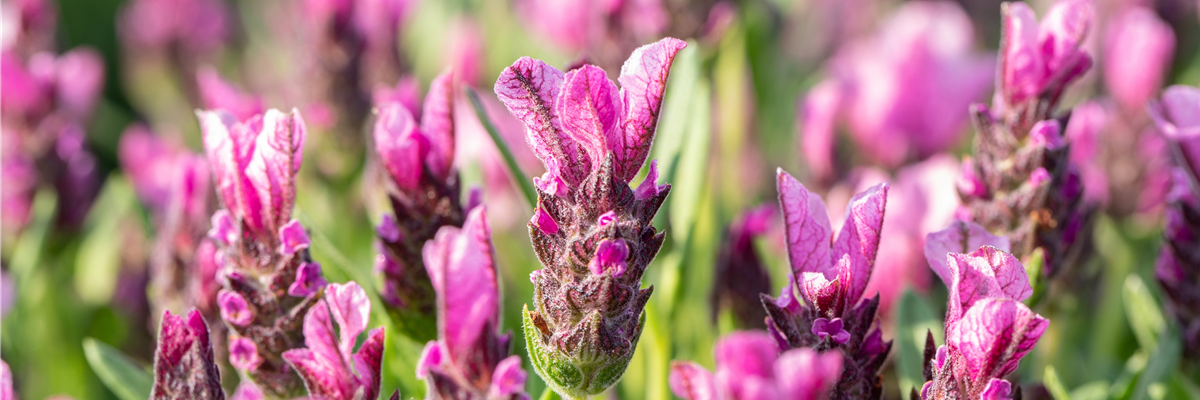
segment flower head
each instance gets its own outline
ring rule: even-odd
[[[207,326],[199,311],[191,310],[186,317],[177,316],[165,310],[161,322],[161,328],[154,360],[155,380],[150,399],[175,399],[182,398],[205,399],[224,399],[219,371],[213,355],[213,347]]]
[[[715,375],[695,363],[677,361],[672,364],[669,384],[675,395],[687,400],[750,400],[765,399],[813,400],[829,398],[842,371],[843,357],[838,353],[821,353],[804,347],[781,352],[770,337],[758,332],[736,332],[720,339],[714,349],[717,367]]]
[[[370,302],[365,292],[355,281],[344,284],[329,284],[323,302],[312,307],[305,316],[303,326],[305,347],[284,351],[281,356],[301,375],[310,396],[332,399],[373,399],[378,397],[383,353],[384,332],[382,327],[367,332],[367,338],[355,353],[354,348],[358,335],[365,330],[369,318]],[[334,329],[334,320],[337,326],[336,336]]]
[[[538,60],[523,57],[504,70],[495,85],[495,92],[511,113],[526,126],[526,141],[548,171],[534,182],[538,188],[538,202],[529,231],[543,269],[531,276],[535,286],[534,311],[526,311],[525,332],[535,370],[559,393],[572,396],[595,395],[612,385],[624,372],[641,332],[641,314],[651,290],[640,288],[641,277],[665,238],[650,225],[670,186],[657,184],[657,165],[652,162],[647,178],[636,189],[629,185],[646,160],[656,129],[670,67],[676,53],[687,45],[683,41],[670,38],[636,49],[620,71],[620,90],[598,66],[586,65],[565,73]]]

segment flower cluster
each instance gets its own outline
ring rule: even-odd
[[[1003,379],[1016,369],[1021,358],[1030,351],[1049,325],[1049,321],[1031,310],[1021,302],[1031,296],[1033,292],[1023,265],[1012,255],[989,245],[993,243],[1004,244],[1004,238],[992,236],[978,225],[960,224],[941,232],[931,234],[927,241],[926,253],[932,267],[950,288],[945,325],[946,344],[934,349],[932,334],[928,335],[925,353],[926,382],[919,392],[922,399],[1009,399],[1014,385]],[[969,254],[959,253],[953,249],[974,247],[979,244],[986,244]]]
[[[284,351],[282,356],[303,378],[308,393],[312,398],[343,400],[359,399],[364,400],[375,399],[379,396],[384,342],[384,331],[382,327],[367,332],[367,337],[355,353],[354,348],[359,334],[364,331],[369,320],[370,301],[363,289],[355,281],[344,284],[330,284],[325,291],[324,300],[313,306],[304,317],[303,328],[305,347]],[[331,316],[337,327],[337,333],[335,337]]]
[[[565,73],[538,60],[523,57],[502,72],[494,89],[511,113],[526,125],[526,140],[548,171],[536,181],[538,201],[528,229],[542,268],[530,275],[534,286],[534,311],[524,311],[525,333],[533,367],[558,393],[574,397],[597,394],[616,383],[628,364],[643,328],[642,312],[652,290],[639,287],[644,271],[663,243],[664,235],[651,225],[653,217],[669,192],[669,185],[657,185],[657,168],[652,162],[646,179],[635,189],[629,185],[646,161],[655,132],[670,68],[677,52],[687,45],[671,37],[636,49],[620,71],[620,91],[601,68],[589,64]]]
[[[1173,186],[1168,199],[1169,203],[1166,213],[1166,224],[1163,234],[1165,239],[1156,266],[1156,275],[1169,299],[1169,309],[1175,316],[1182,328],[1186,353],[1193,357],[1200,356],[1200,117],[1200,89],[1184,86],[1172,86],[1164,92],[1161,100],[1152,104],[1150,109],[1158,128],[1174,148],[1177,164],[1173,178]]]
[[[844,369],[832,394],[832,399],[863,398],[878,399],[882,394],[882,383],[878,373],[892,345],[891,341],[885,342],[875,320],[880,298],[862,299],[871,274],[878,249],[889,187],[887,183],[879,184],[855,196],[848,205],[846,219],[838,235],[834,236],[824,202],[781,168],[776,175],[779,200],[784,217],[788,259],[791,269],[790,279],[778,298],[762,294],[762,303],[768,314],[767,328],[780,349],[811,348],[819,352],[837,351],[844,355]]]
[[[173,315],[170,311],[164,311],[154,359],[154,384],[150,396],[152,400],[185,398],[192,399],[221,400],[225,398],[221,384],[221,379],[214,356],[208,327],[200,313],[193,309],[185,317]]]
[[[273,109],[240,122],[225,111],[201,111],[197,113],[203,133],[205,146],[219,197],[224,207],[213,215],[209,235],[219,248],[218,256],[223,269],[219,277],[224,287],[217,296],[221,315],[230,331],[229,350],[231,363],[270,398],[303,395],[304,389],[300,377],[285,364],[281,353],[301,346],[305,336],[301,329],[301,319],[320,299],[325,281],[321,276],[320,265],[312,261],[307,250],[310,242],[303,226],[291,216],[295,198],[295,176],[301,164],[306,132],[304,122],[295,110],[288,114]]]
[[[512,333],[498,334],[500,326],[500,297],[490,231],[484,207],[478,207],[470,212],[461,228],[450,226],[442,227],[435,238],[426,244],[423,251],[425,262],[437,294],[438,338],[427,343],[418,365],[417,377],[426,381],[429,399],[529,399],[523,390],[527,373],[521,368],[521,356],[510,354]]]
[[[376,270],[383,278],[382,297],[406,334],[421,342],[434,339],[435,295],[422,255],[423,246],[444,226],[462,227],[465,212],[460,199],[460,183],[458,173],[453,166],[455,148],[454,89],[453,73],[440,74],[433,82],[419,122],[413,117],[413,111],[401,101],[386,101],[378,105],[378,117],[373,130],[376,152],[388,177],[387,188],[393,215],[385,215],[377,229],[379,253],[376,258]]]
[[[714,349],[717,366],[716,373],[711,373],[694,362],[673,362],[668,383],[675,395],[687,400],[747,400],[768,399],[813,400],[829,398],[831,392],[838,381],[844,360],[841,354],[832,352],[821,353],[810,348],[797,348],[781,352],[773,339],[766,334],[759,332],[737,332],[721,338]]]
[[[1053,114],[1066,87],[1091,67],[1091,58],[1080,47],[1091,21],[1092,7],[1089,1],[1069,0],[1055,4],[1039,24],[1032,10],[1023,3],[1004,3],[1003,35],[997,79],[998,88],[991,108],[976,104],[971,111],[977,133],[972,157],[964,160],[960,189],[965,209],[960,218],[973,221],[1011,240],[1013,253],[1028,262],[1044,262],[1044,274],[1050,276],[1076,263],[1084,253],[1093,207],[1084,203],[1079,167],[1070,162],[1070,140],[1062,134],[1067,118]],[[1045,260],[1032,260],[1038,252]]]

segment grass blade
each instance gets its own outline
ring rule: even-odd
[[[478,118],[502,155],[511,177],[518,190],[523,194],[531,210],[536,207],[537,196],[531,181],[521,170],[507,144],[499,134],[497,129],[488,116],[484,107],[478,95],[473,89],[467,88],[466,93]]]
[[[142,400],[150,397],[153,380],[152,375],[119,351],[104,343],[91,338],[86,338],[83,342],[84,353],[90,366],[103,383],[119,398],[123,400]]]

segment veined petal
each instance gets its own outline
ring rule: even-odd
[[[1002,60],[1001,66],[1000,85],[1006,104],[1013,105],[1037,94],[1041,89],[1045,75],[1042,57],[1037,48],[1038,29],[1036,16],[1030,6],[1020,2],[1006,3],[1003,9],[1003,33],[1001,54]]]
[[[685,400],[718,400],[713,375],[697,363],[673,361],[669,377],[669,385],[674,395]]]
[[[793,273],[816,272],[825,275],[827,279],[832,279],[836,275],[830,254],[830,241],[832,237],[832,231],[824,202],[817,196],[811,193],[791,175],[781,169],[777,170],[777,189],[779,193],[779,201],[784,218],[788,257]]]
[[[381,365],[384,348],[384,327],[379,327],[367,332],[367,338],[354,355],[355,369],[360,389],[364,392],[366,399],[377,399],[380,390],[381,376]]]
[[[617,176],[626,182],[630,181],[638,172],[648,155],[656,130],[663,97],[671,66],[677,53],[687,46],[686,42],[673,38],[665,38],[659,41],[636,49],[622,67],[618,80],[621,86],[621,95],[624,105],[624,117],[621,130],[617,135],[609,136],[607,141],[608,149],[616,154],[617,166]]]
[[[719,371],[730,371],[737,377],[748,377],[752,376],[768,378],[773,377],[773,364],[779,353],[778,345],[764,332],[744,331],[730,334],[725,336],[718,341],[714,349],[714,355]]]
[[[809,348],[796,348],[784,352],[774,363],[774,374],[786,399],[811,400],[823,398],[841,378],[843,359],[841,352],[835,351],[821,353]]]
[[[1064,62],[1074,55],[1086,37],[1094,12],[1091,2],[1087,0],[1067,0],[1054,3],[1041,20],[1038,41],[1047,72],[1052,74],[1064,67]]]
[[[563,72],[539,60],[523,57],[501,73],[494,87],[495,93],[512,115],[526,125],[526,140],[536,156],[546,165],[548,170],[572,185],[581,182],[593,167],[589,159],[577,143],[565,132],[559,116],[554,113],[566,77]]]
[[[167,310],[163,314],[154,364],[155,380],[150,399],[200,398],[215,399],[223,398],[220,376],[214,357],[208,329],[201,314],[193,308],[185,318],[173,315]],[[12,398],[10,376],[5,365],[4,374],[0,395],[9,395],[5,399]]]
[[[606,153],[606,138],[619,137],[623,107],[616,84],[608,79],[604,70],[593,65],[584,66],[566,73],[563,86],[554,110],[558,117],[566,134],[577,143],[588,159],[591,166],[596,167],[602,163]]]
[[[244,172],[253,152],[257,132],[247,128],[246,124],[240,123],[228,112],[219,111],[197,111],[207,155],[212,170],[217,192],[226,209],[245,222],[252,230],[261,229],[259,216],[261,208],[258,196],[251,186]]]
[[[522,362],[521,357],[517,355],[511,355],[500,362],[494,370],[489,391],[491,395],[498,398],[520,393],[524,390],[527,374],[521,366]]]
[[[950,327],[968,309],[977,302],[987,298],[1011,299],[1017,301],[1023,301],[1033,293],[1023,265],[1012,255],[990,246],[985,246],[969,254],[960,254],[952,253],[947,255],[947,263],[954,277],[950,290],[946,325]]]
[[[889,185],[885,182],[870,188],[851,199],[846,210],[846,220],[833,246],[833,257],[849,256],[851,271],[851,280],[843,283],[847,286],[847,302],[856,302],[862,295],[870,278],[878,250],[883,223]]]
[[[401,191],[414,192],[418,190],[424,172],[425,160],[429,152],[429,140],[419,131],[411,113],[400,103],[390,103],[380,107],[378,118],[374,127],[373,134],[377,153],[393,181]]]
[[[340,337],[339,344],[339,349],[343,355],[349,356],[353,350],[357,337],[365,328],[368,321],[371,305],[365,291],[354,281],[343,284],[334,283],[328,285],[325,294],[325,302],[329,305],[329,310],[338,325]]]
[[[947,331],[947,345],[958,349],[965,359],[968,372],[975,381],[989,378],[1003,377],[1015,370],[1021,357],[1030,351],[1047,328],[1049,322],[1018,301],[1009,299],[988,298],[980,301],[964,314],[962,320]]]
[[[262,203],[265,228],[273,230],[283,225],[290,217],[295,198],[295,175],[298,171],[302,161],[302,151],[306,135],[306,128],[298,112],[294,110],[288,115],[274,109],[270,109],[263,116],[261,133],[257,136],[253,154],[245,170],[245,174]]]
[[[931,233],[926,236],[924,253],[931,269],[940,277],[947,287],[952,286],[954,276],[947,264],[947,255],[953,253],[970,254],[984,246],[991,246],[1005,252],[1009,251],[1010,245],[1008,238],[991,234],[986,228],[972,222],[954,221],[950,226],[943,230]]]

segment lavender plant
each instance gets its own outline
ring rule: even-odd
[[[217,296],[222,318],[230,330],[229,343],[230,362],[268,398],[288,398],[305,394],[303,381],[281,356],[285,351],[301,347],[305,338],[301,320],[321,298],[324,285],[320,265],[311,260],[307,250],[310,242],[303,226],[291,216],[295,198],[295,174],[299,170],[306,133],[304,122],[296,110],[288,114],[273,109],[240,122],[224,111],[201,111],[197,113],[204,136],[204,141],[217,192],[224,207],[213,215],[210,236],[218,244],[223,288]]]
[[[170,311],[164,311],[154,359],[155,380],[150,396],[152,400],[184,398],[206,400],[221,400],[225,398],[221,384],[220,374],[214,356],[209,330],[201,314],[193,309],[186,317],[173,315]]]
[[[1077,263],[1085,253],[1087,241],[1094,207],[1084,202],[1079,168],[1070,162],[1070,141],[1062,133],[1068,116],[1054,114],[1066,87],[1090,68],[1092,60],[1080,47],[1090,25],[1093,11],[1089,1],[1069,0],[1054,4],[1039,24],[1032,10],[1025,3],[1005,3],[1002,7],[1004,21],[996,93],[991,108],[978,104],[972,106],[971,113],[977,133],[972,158],[964,159],[960,190],[965,211],[959,217],[978,223],[993,232],[1010,238],[1013,254],[1027,262],[1044,263],[1043,275],[1050,276]],[[1043,259],[1032,259],[1038,253]]]
[[[774,338],[765,333],[748,331],[734,333],[721,338],[714,349],[717,366],[715,375],[694,362],[674,362],[671,367],[669,384],[674,394],[686,400],[743,400],[768,399],[813,400],[828,398],[838,381],[844,360],[840,353],[822,352],[808,348],[797,348],[781,352]]]
[[[857,398],[879,399],[882,394],[882,378],[877,375],[893,343],[884,341],[875,320],[880,296],[863,299],[864,291],[870,278],[879,244],[889,186],[882,183],[856,195],[847,207],[846,219],[838,235],[834,237],[824,202],[781,169],[776,173],[780,205],[784,215],[788,260],[792,271],[778,299],[762,294],[762,303],[767,311],[767,328],[780,349],[811,348],[819,352],[838,352],[843,355],[843,369],[830,397],[834,399]]]
[[[382,297],[403,333],[419,341],[436,339],[436,319],[435,294],[422,255],[422,249],[443,226],[462,227],[465,213],[460,198],[460,182],[457,170],[453,166],[455,147],[454,99],[455,87],[452,73],[447,72],[438,76],[432,83],[419,124],[413,116],[413,111],[398,101],[386,101],[378,105],[378,116],[373,131],[376,151],[389,178],[386,183],[393,214],[385,216],[376,231],[379,238],[377,243],[376,272],[382,276]]]
[[[528,231],[543,269],[533,272],[534,310],[523,311],[525,335],[533,367],[557,393],[573,399],[598,394],[621,378],[638,342],[644,321],[643,311],[653,288],[639,288],[644,271],[663,243],[664,235],[650,224],[671,186],[657,184],[657,166],[652,162],[646,179],[635,189],[629,185],[646,160],[655,133],[671,63],[685,42],[668,38],[635,50],[621,69],[620,92],[601,68],[589,64],[565,73],[538,60],[523,57],[502,72],[494,89],[511,113],[525,124],[527,142],[548,170],[536,181],[538,200]]]

